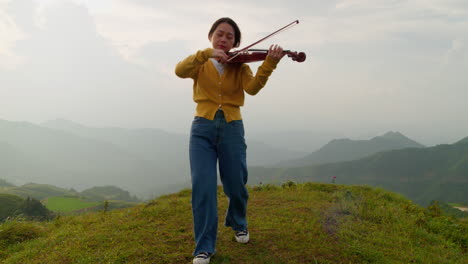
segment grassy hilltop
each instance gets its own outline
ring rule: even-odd
[[[226,202],[225,197],[219,189],[220,224],[217,252],[211,263],[249,264],[254,263],[271,264],[292,263],[467,263],[467,222],[451,219],[442,215],[437,205],[425,210],[399,195],[371,187],[308,183],[297,185],[289,181],[281,187],[268,185],[251,187],[248,215],[252,241],[244,246],[233,241],[233,232],[222,225]],[[178,193],[162,197],[140,206],[106,212],[91,213],[79,216],[65,216],[50,222],[6,222],[0,226],[0,263],[20,263],[191,263],[193,246],[192,221],[190,205],[190,189]]]

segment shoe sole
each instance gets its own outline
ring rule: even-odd
[[[235,236],[235,239],[238,243],[245,244],[249,242],[249,234],[245,235],[247,236],[243,236],[239,237]]]
[[[210,259],[211,257],[207,259],[205,259],[193,260],[193,264],[208,264],[210,263]]]

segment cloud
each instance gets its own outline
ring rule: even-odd
[[[162,89],[156,89],[162,79],[158,73],[127,62],[113,49],[109,42],[97,33],[93,17],[84,6],[65,1],[52,3],[42,10],[41,16],[45,19],[43,27],[38,27],[33,20],[19,22],[15,21],[27,33],[23,39],[16,41],[16,45],[11,51],[24,58],[24,62],[9,72],[0,71],[0,91],[2,95],[0,102],[4,114],[14,116],[18,119],[25,119],[41,121],[59,116],[75,120],[92,120],[110,123],[125,122],[130,125],[144,122],[151,104],[153,112],[163,108],[163,103],[159,106],[154,104],[155,98],[165,97],[172,92]],[[14,17],[28,17],[38,6],[33,9],[14,9]]]
[[[99,33],[109,39],[117,49],[129,60],[137,60],[138,50],[152,43],[164,43],[175,40],[185,43],[184,47],[195,50],[208,46],[206,34],[212,22],[221,16],[230,16],[238,22],[243,32],[244,40],[241,47],[251,43],[292,21],[298,19],[301,23],[297,26],[263,43],[260,47],[267,47],[271,44],[278,43],[299,49],[320,47],[332,44],[367,44],[371,42],[397,42],[403,34],[425,36],[430,40],[442,37],[447,39],[467,27],[467,9],[465,1],[443,1],[439,0],[423,1],[374,1],[370,0],[300,1],[249,1],[243,0],[235,2],[225,1],[207,1],[202,4],[191,1],[167,2],[143,0],[116,0],[109,11],[92,12],[98,25]]]
[[[186,42],[185,47],[195,50],[208,46],[207,33],[212,23],[221,16],[230,16],[238,22],[243,32],[243,46],[259,39],[290,22],[298,18],[288,12],[292,9],[284,8],[284,0],[266,4],[249,1],[242,1],[238,3],[218,1],[207,1],[201,4],[191,1],[179,1],[175,2],[118,0],[114,2],[112,13],[108,12],[94,12],[98,26],[99,32],[114,43],[121,52],[130,60],[134,59],[140,48],[151,43],[163,43],[174,40]],[[276,40],[290,40],[287,34]],[[284,19],[277,19],[281,15]],[[265,19],[257,19],[260,17]]]
[[[12,69],[22,62],[22,58],[13,52],[13,48],[18,40],[21,40],[24,36],[23,32],[19,28],[15,22],[13,17],[7,12],[7,3],[0,3],[0,69]]]
[[[419,0],[409,1],[402,0],[268,1],[207,1],[202,4],[190,1],[110,0],[14,0],[0,3],[0,85],[2,113],[17,121],[22,119],[39,121],[61,117],[92,125],[152,126],[188,130],[181,120],[189,120],[193,112],[194,104],[191,98],[192,81],[179,79],[172,74],[175,64],[184,57],[199,49],[209,47],[207,36],[210,25],[221,16],[231,16],[240,24],[244,38],[241,48],[298,18],[300,24],[256,46],[263,49],[276,42],[288,49],[306,52],[307,60],[303,63],[292,62],[287,57],[282,61],[259,96],[247,97],[244,116],[255,126],[268,123],[275,129],[284,125],[279,120],[287,120],[289,126],[306,129],[347,124],[355,129],[366,129],[365,123],[379,122],[393,130],[405,130],[396,125],[425,123],[421,131],[427,131],[431,123],[448,124],[448,120],[458,112],[468,111],[462,99],[468,96],[464,88],[468,82],[463,70],[467,68],[467,49],[468,7],[466,1]],[[460,127],[452,126],[451,131],[462,131]],[[254,73],[259,64],[252,63]]]

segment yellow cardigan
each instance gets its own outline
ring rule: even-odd
[[[193,99],[197,104],[195,116],[213,120],[216,112],[219,108],[223,110],[227,122],[242,119],[240,107],[244,105],[244,91],[251,95],[257,94],[265,85],[269,77],[278,64],[279,60],[268,56],[258,69],[254,77],[249,66],[245,63],[240,65],[230,64],[225,64],[224,72],[221,76],[210,59],[213,52],[212,47],[199,51],[178,63],[175,69],[175,74],[181,78],[191,78],[194,80],[193,89]]]

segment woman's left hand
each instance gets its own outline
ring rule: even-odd
[[[279,60],[284,56],[283,52],[283,48],[280,46],[276,44],[275,45],[271,45],[269,49],[268,56]]]

